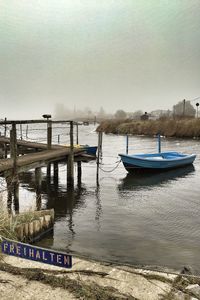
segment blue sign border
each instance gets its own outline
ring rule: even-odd
[[[68,254],[62,252],[52,251],[48,249],[42,248],[19,242],[7,239],[3,239],[2,244],[2,252],[5,254],[30,260],[48,264],[60,267],[67,268],[72,268],[72,256]]]

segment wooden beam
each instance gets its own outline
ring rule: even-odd
[[[6,124],[10,125],[14,123],[17,124],[37,124],[48,123],[49,120],[40,119],[38,120],[10,120],[0,121],[0,125],[4,125]],[[51,119],[52,123],[56,124],[67,123],[74,122],[72,123],[82,125],[80,122],[76,122],[71,120],[58,120],[54,121],[52,120]]]

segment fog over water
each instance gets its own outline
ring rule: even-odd
[[[0,90],[1,118],[36,118],[47,112],[54,114],[56,104],[60,103],[72,109],[89,107],[97,112],[102,105],[107,112],[115,112],[118,108],[126,111],[162,109],[171,109],[172,105],[183,99],[190,99],[200,96],[199,86],[200,70],[200,0],[176,0],[172,1],[158,0],[115,0],[74,0],[0,0]]]

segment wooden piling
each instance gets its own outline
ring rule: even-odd
[[[35,177],[36,193],[36,206],[37,210],[41,210],[41,190],[42,180],[42,176],[41,167],[39,167],[35,169]]]
[[[102,146],[103,136],[103,132],[100,132],[100,148],[99,149],[100,153],[100,157],[102,157]]]
[[[78,128],[79,130],[78,126],[79,126],[77,122],[76,127],[76,142],[77,146],[79,143],[79,135],[78,137],[79,133],[79,132]]]
[[[12,195],[13,192],[14,200],[14,204],[15,212],[18,213],[19,213],[19,180],[17,170],[17,139],[16,124],[14,121],[12,124],[12,128],[10,132],[10,153],[11,157],[13,160],[13,165],[12,176],[9,182],[10,182],[10,187],[7,188],[11,191],[7,193],[11,193],[11,194],[8,194],[8,201],[9,202],[11,197],[11,203],[12,201]],[[8,204],[9,205],[10,205],[9,203]]]
[[[12,196],[13,188],[12,177],[8,176],[10,177],[6,177],[7,191],[7,205],[8,213],[11,214],[12,212]]]
[[[11,157],[13,160],[13,174],[14,176],[17,172],[16,168],[17,164],[17,145],[16,128],[16,124],[14,123],[12,123],[12,128],[10,132],[10,149]]]
[[[6,121],[7,123],[7,118],[5,118],[4,132],[4,135],[6,138],[7,134],[7,125]],[[4,147],[4,158],[7,158],[7,145],[5,142]]]
[[[54,177],[58,177],[58,162],[54,162]]]
[[[4,136],[6,137],[7,133],[7,125],[6,121],[7,123],[7,118],[5,118],[4,132]]]
[[[70,154],[68,155],[67,170],[67,185],[69,185],[73,186],[74,184],[74,151],[73,147],[74,149],[73,132],[73,121],[70,121]]]
[[[99,133],[98,131],[98,145],[97,160],[97,169],[96,180],[98,186],[99,184],[99,171],[100,159],[100,155],[102,155],[102,134],[104,134],[100,131]]]
[[[57,188],[58,186],[59,172],[58,162],[54,162],[53,165],[53,176],[54,184],[54,188]]]
[[[26,139],[28,139],[28,125],[27,123],[26,130]]]
[[[126,135],[126,154],[128,154],[129,144],[129,137],[130,136]]]
[[[157,137],[158,149],[158,153],[161,153],[161,137],[159,132],[157,135]]]
[[[51,163],[48,163],[47,166],[46,175],[48,180],[50,180],[51,176]]]
[[[15,213],[18,214],[19,212],[19,180],[18,176],[16,177],[15,178],[13,184],[13,189],[14,201],[14,205]]]
[[[20,124],[20,139],[22,140],[23,139],[23,135],[22,124]]]
[[[77,175],[78,183],[82,182],[81,181],[82,173],[82,165],[81,161],[78,161],[77,164]]]
[[[50,149],[51,149],[52,145],[52,122],[50,119],[47,124],[47,148]]]

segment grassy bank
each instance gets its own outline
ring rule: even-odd
[[[1,204],[0,205],[0,236],[11,239],[18,240],[17,227],[22,224],[29,223],[36,220],[40,220],[40,216],[37,211],[29,211],[13,216],[14,215],[9,215],[5,207]]]
[[[106,133],[119,134],[125,134],[140,135],[153,136],[157,134],[158,132],[162,135],[168,137],[191,138],[200,138],[200,119],[183,119],[181,120],[152,120],[142,121],[120,120],[108,120],[104,121],[98,126],[97,131],[102,131]]]

